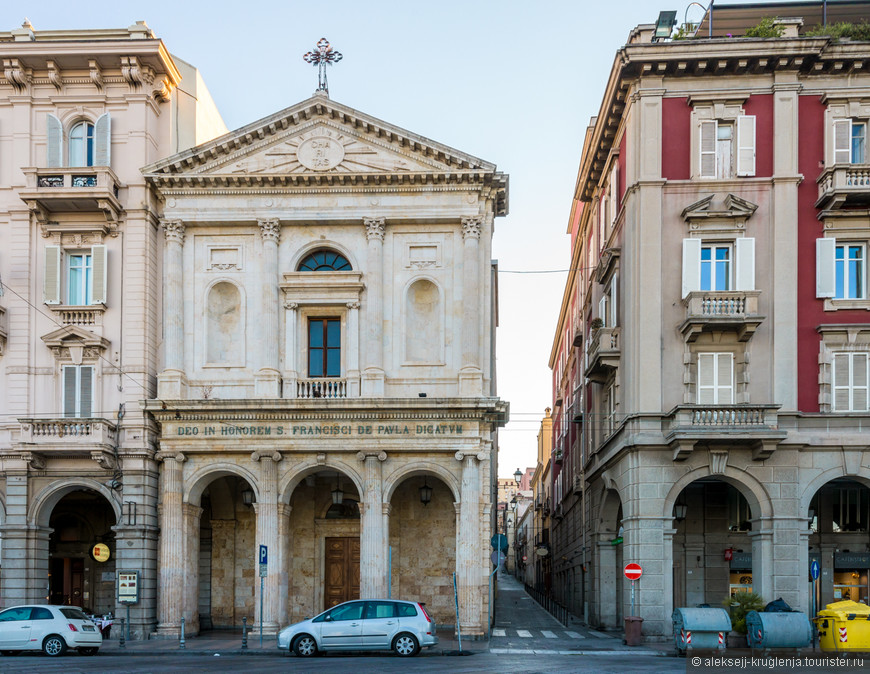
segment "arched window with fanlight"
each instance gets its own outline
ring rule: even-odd
[[[352,271],[352,267],[347,259],[339,253],[328,249],[319,249],[307,255],[299,264],[297,270],[302,272],[335,271]]]
[[[70,129],[69,136],[69,166],[74,167],[85,167],[94,166],[95,134],[95,126],[89,122],[79,122]]]

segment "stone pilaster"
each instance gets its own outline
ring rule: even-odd
[[[257,544],[267,546],[269,558],[267,568],[267,574],[263,583],[263,632],[271,634],[275,633],[279,627],[278,620],[280,597],[282,556],[280,551],[278,489],[278,463],[282,458],[280,452],[256,452],[252,453],[252,459],[259,462],[260,468],[259,492],[257,501],[254,505],[256,516]],[[261,602],[260,593],[260,580],[257,576],[255,586],[255,622],[259,624]]]
[[[465,397],[482,395],[482,381],[480,336],[481,309],[480,305],[479,254],[479,242],[482,225],[482,217],[462,218],[463,254],[463,275],[462,298],[463,307],[461,368],[460,373],[460,395]]]
[[[616,570],[616,549],[611,542],[612,534],[608,532],[596,535],[594,554],[594,570],[597,577],[598,613],[598,619],[600,627],[617,627],[617,600],[616,574],[622,570]]]
[[[283,398],[296,398],[297,394],[296,387],[298,374],[297,367],[297,347],[298,303],[284,299],[284,305],[285,337],[284,358]]]
[[[257,333],[254,341],[260,352],[260,368],[255,377],[255,396],[262,398],[281,398],[280,384],[278,336],[278,311],[279,301],[278,278],[278,245],[280,238],[280,222],[276,219],[258,220],[263,246],[262,265],[260,271],[261,294],[260,315],[257,323]]]
[[[184,589],[182,613],[185,619],[185,631],[187,636],[193,636],[199,633],[199,621],[198,602],[199,580],[200,532],[200,520],[203,508],[187,503],[182,504],[183,532],[185,550],[183,558],[184,570]]]
[[[482,452],[476,455],[456,452],[456,459],[462,462],[459,519],[456,544],[456,569],[461,631],[469,635],[482,634],[486,627],[481,621],[483,588],[481,562],[483,554],[480,532],[480,497],[481,491],[479,462],[485,459],[486,455]]]
[[[158,397],[166,399],[181,399],[186,397],[186,381],[184,373],[184,325],[183,248],[185,236],[185,224],[177,220],[167,220],[162,222],[165,239],[164,276],[164,342],[163,347],[165,368],[158,377]]]
[[[360,452],[357,456],[364,464],[363,489],[360,528],[361,532],[360,551],[361,566],[360,589],[360,598],[376,598],[386,596],[387,560],[383,509],[381,464],[388,457],[383,451],[378,454]]]
[[[288,610],[289,588],[289,577],[291,560],[292,540],[292,533],[290,522],[291,506],[284,504],[278,504],[277,509],[278,533],[278,555],[276,561],[278,572],[278,607],[276,618],[279,628],[285,626],[289,623]]]
[[[359,316],[360,302],[349,302],[346,304],[347,310],[347,364],[348,394],[351,398],[359,396],[359,370],[360,366],[359,359],[360,352],[359,331]]]
[[[184,593],[185,567],[184,521],[183,506],[183,464],[185,457],[180,453],[158,454],[157,458],[163,460],[160,518],[159,571],[157,636],[174,637],[179,633]]]
[[[385,218],[365,218],[364,223],[366,228],[367,246],[366,294],[367,300],[366,362],[362,378],[362,395],[368,397],[383,397],[385,377],[383,366],[383,245],[385,234]]]

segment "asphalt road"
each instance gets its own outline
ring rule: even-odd
[[[686,672],[685,660],[668,657],[629,654],[592,656],[588,655],[517,655],[478,653],[464,657],[449,657],[427,653],[407,660],[391,655],[329,655],[308,660],[287,656],[140,655],[134,656],[100,655],[89,657],[72,654],[59,658],[49,658],[40,654],[0,657],[0,672],[84,674],[108,674],[132,672],[149,672],[160,673],[231,672],[235,674],[254,674],[291,671],[295,673],[320,672],[365,674],[369,672],[411,674],[416,672],[462,674],[466,673],[521,674],[557,674],[573,672],[595,672],[599,674],[627,674],[651,672]]]

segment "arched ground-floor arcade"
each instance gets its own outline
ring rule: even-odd
[[[623,564],[636,561],[644,570],[635,588],[636,614],[644,618],[643,631],[648,638],[671,638],[671,615],[675,607],[704,605],[721,606],[733,593],[750,590],[761,595],[765,603],[780,597],[794,608],[810,613],[812,594],[816,590],[816,607],[844,599],[870,601],[868,578],[870,564],[870,456],[860,448],[782,447],[764,460],[754,460],[751,449],[739,447],[696,448],[685,460],[675,461],[671,450],[626,450],[591,478],[587,492],[592,500],[588,550],[590,623],[605,628],[619,628],[630,610],[630,583],[623,578]],[[815,589],[810,578],[810,563],[819,561],[822,573]]]

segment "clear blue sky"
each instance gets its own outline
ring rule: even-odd
[[[535,463],[536,435],[541,416],[552,399],[548,364],[566,273],[515,274],[508,271],[565,269],[570,257],[567,222],[585,128],[597,111],[615,53],[636,24],[654,22],[660,10],[675,9],[681,22],[690,3],[643,0],[539,2],[506,0],[358,1],[299,2],[158,0],[140,3],[98,0],[81,3],[53,0],[26,3],[7,0],[0,4],[0,30],[16,29],[28,16],[35,29],[122,28],[144,19],[171,52],[199,68],[229,128],[235,129],[309,97],[317,86],[316,70],[300,58],[324,35],[345,58],[328,72],[332,99],[493,163],[510,175],[510,216],[497,220],[493,254],[500,264],[500,327],[498,335],[499,395],[511,403],[511,422],[501,434],[500,477]],[[694,5],[690,17],[701,13]]]

